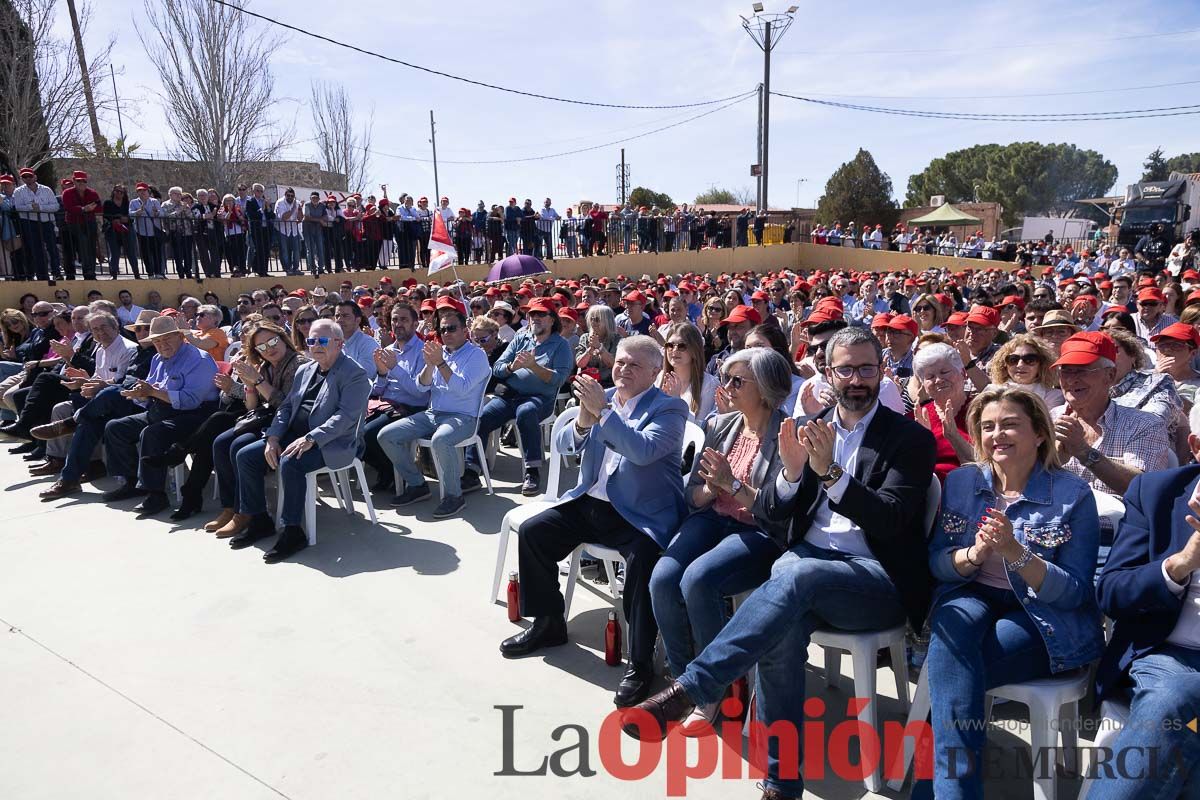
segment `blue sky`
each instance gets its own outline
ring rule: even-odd
[[[1073,2],[1016,0],[1000,4],[963,3],[950,17],[897,11],[895,3],[801,4],[794,25],[773,52],[773,89],[857,103],[930,110],[1049,113],[1173,106],[1200,102],[1200,33],[1116,41],[1112,38],[1200,28],[1200,2]],[[741,28],[739,14],[751,14],[748,2],[643,2],[476,4],[255,0],[250,8],[293,25],[440,70],[539,93],[618,103],[669,104],[729,96],[750,90],[762,79],[762,54]],[[706,110],[598,110],[515,96],[436,78],[294,34],[274,58],[279,117],[296,121],[297,139],[309,139],[309,84],[315,79],[345,83],[361,115],[375,106],[374,151],[429,159],[429,110],[437,116],[439,161],[509,160],[590,147],[667,125]],[[908,177],[945,152],[981,143],[1028,140],[1067,142],[1098,150],[1119,168],[1118,188],[1139,178],[1144,156],[1160,144],[1168,155],[1199,150],[1198,116],[1085,123],[990,123],[907,118],[825,108],[774,97],[771,107],[771,206],[813,205],[830,174],[861,147],[868,148],[903,198]],[[750,100],[692,122],[624,144],[633,185],[644,185],[686,202],[712,184],[730,188],[752,187],[756,107]],[[508,164],[439,165],[440,186],[454,206],[551,196],[559,208],[583,199],[613,202],[619,147],[614,145],[578,155]],[[156,99],[157,82],[130,22],[144,7],[136,0],[103,0],[91,38],[117,37],[114,53],[128,137],[150,152],[170,149],[170,127]],[[371,185],[387,182],[393,197],[401,191],[434,196],[432,165],[373,155]],[[990,99],[986,96],[1086,91],[1196,80],[1194,85],[1072,96]],[[296,144],[291,155],[316,157],[311,145]]]

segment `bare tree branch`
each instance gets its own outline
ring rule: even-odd
[[[8,168],[27,166],[37,168],[54,157],[87,146],[91,138],[82,81],[78,72],[78,62],[73,39],[54,35],[56,0],[6,0],[0,3],[0,47],[7,57],[0,66],[0,160]],[[111,40],[89,55],[89,72],[94,86],[103,86],[101,78],[107,74],[113,44]],[[85,39],[92,16],[92,7],[83,3],[80,7],[80,28]],[[111,98],[98,90],[96,98],[98,109],[111,108]]]
[[[354,130],[355,123],[352,103],[343,85],[314,82],[311,87],[311,110],[315,137],[323,168],[331,172],[345,174],[348,192],[360,192],[364,189],[370,165],[370,149],[372,144],[374,117],[374,107],[370,112],[367,122],[356,137]]]
[[[162,85],[161,95],[176,141],[168,147],[177,158],[207,163],[210,184],[225,192],[256,164],[274,159],[292,136],[292,129],[279,126],[271,65],[272,55],[285,43],[282,37],[264,35],[235,9],[202,0],[146,0],[142,26],[134,22],[147,55],[146,67],[157,71]]]

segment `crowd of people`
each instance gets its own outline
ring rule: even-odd
[[[461,446],[477,433],[486,445],[510,435],[523,460],[522,495],[542,493],[543,422],[570,404],[576,417],[556,434],[555,449],[581,463],[577,485],[519,527],[520,613],[532,623],[499,645],[504,657],[525,656],[568,641],[558,564],[581,544],[620,552],[630,656],[613,702],[646,713],[625,726],[630,735],[655,738],[682,720],[685,735],[711,736],[730,685],[757,668],[757,720],[803,724],[807,646],[817,629],[860,631],[908,625],[914,666],[929,670],[935,769],[913,794],[943,798],[982,796],[985,692],[999,685],[1085,670],[1097,660],[1096,696],[1130,701],[1132,717],[1115,746],[1181,752],[1184,767],[1141,781],[1101,779],[1090,798],[1187,797],[1200,785],[1195,734],[1148,722],[1192,718],[1200,702],[1200,451],[1200,273],[1127,271],[1114,262],[1060,268],[876,274],[828,271],[527,280],[501,284],[380,280],[287,291],[279,285],[238,296],[230,307],[213,293],[138,306],[127,289],[111,300],[95,292],[75,307],[65,286],[1,312],[0,402],[32,475],[54,479],[40,494],[47,501],[80,495],[86,482],[111,481],[101,501],[145,517],[168,511],[171,470],[191,461],[172,520],[194,519],[204,510],[203,489],[215,472],[220,508],[203,526],[237,550],[274,536],[264,561],[285,561],[309,545],[304,526],[306,474],[363,460],[398,509],[434,504],[415,442],[427,439],[440,483],[434,518],[459,516],[490,454]],[[802,740],[771,737],[764,799],[800,798],[804,780],[783,767],[800,762]],[[1096,502],[1100,495],[1122,499],[1126,514],[1115,531],[1101,525]],[[656,693],[652,652],[660,633],[672,679]],[[282,499],[278,518],[267,507],[265,481],[275,471]],[[925,525],[932,482],[943,497],[932,531]],[[704,433],[698,453],[683,452],[689,425]],[[954,753],[978,768],[950,772]],[[746,595],[731,617],[725,598]]]
[[[105,199],[89,185],[89,173],[78,170],[60,181],[58,191],[40,183],[34,169],[20,169],[18,176],[0,175],[0,278],[22,280],[95,279],[98,275],[166,278],[169,264],[178,278],[196,279],[255,274],[315,275],[363,270],[428,267],[434,215],[441,217],[456,248],[459,264],[490,263],[518,252],[549,260],[626,253],[668,252],[744,246],[762,245],[769,215],[746,208],[735,214],[719,214],[686,204],[668,209],[624,203],[611,208],[586,202],[558,213],[549,197],[536,208],[531,199],[509,198],[507,203],[453,209],[447,196],[432,206],[427,198],[404,193],[392,201],[384,184],[378,194],[312,192],[300,198],[291,187],[273,201],[261,183],[240,183],[234,192],[223,194],[214,189],[161,188],[138,181],[131,196],[125,184],[115,184]]]

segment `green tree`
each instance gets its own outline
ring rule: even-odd
[[[697,205],[750,205],[755,203],[755,193],[748,188],[743,188],[733,191],[711,185],[708,190],[697,195],[694,202]]]
[[[818,218],[826,223],[855,221],[861,226],[880,224],[890,229],[898,217],[898,208],[893,196],[893,187],[889,176],[880,170],[869,152],[860,148],[853,160],[843,164],[833,173],[826,185],[824,193],[818,201]]]
[[[1200,173],[1200,152],[1194,152],[1175,156],[1167,160],[1167,167],[1169,172],[1178,172],[1187,174],[1194,173]]]
[[[635,208],[642,206],[649,208],[656,206],[663,210],[672,209],[676,206],[674,202],[666,193],[660,193],[644,187],[638,186],[631,191],[629,197],[629,203]]]
[[[1082,150],[1071,144],[1018,142],[1007,145],[987,144],[952,152],[933,160],[925,170],[909,178],[904,207],[926,206],[931,196],[944,195],[950,203],[971,202],[976,196],[982,201],[998,202],[1002,205],[1004,226],[1013,226],[1022,216],[1043,214],[1053,216],[1088,216],[1088,210],[1074,202],[1080,198],[1102,196],[1111,188],[1117,177],[1117,168],[1096,151]]]
[[[1160,146],[1147,156],[1147,158],[1143,165],[1145,171],[1141,178],[1141,182],[1162,181],[1167,179],[1169,175],[1170,169]]]

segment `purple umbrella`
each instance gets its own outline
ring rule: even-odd
[[[550,272],[542,261],[532,256],[524,254],[514,254],[493,265],[488,274],[487,281],[492,282],[505,281]]]

